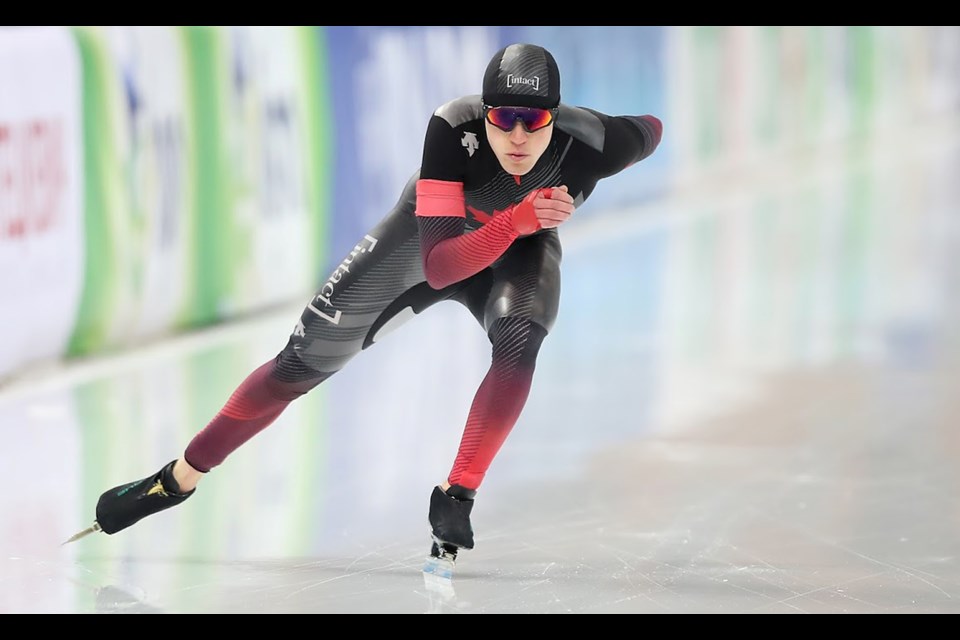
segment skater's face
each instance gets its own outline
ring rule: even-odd
[[[530,109],[519,107],[504,107],[494,108],[484,107],[487,140],[503,169],[513,175],[521,176],[527,174],[533,167],[547,148],[552,137],[554,126],[555,111],[540,109]]]

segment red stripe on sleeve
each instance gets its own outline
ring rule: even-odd
[[[423,259],[425,274],[430,285],[436,290],[474,275],[491,264],[500,257],[518,235],[512,221],[513,207],[493,217],[491,221],[479,229],[440,241],[430,249]]]
[[[428,179],[419,179],[416,185],[416,215],[430,217],[443,216],[466,217],[463,183]]]

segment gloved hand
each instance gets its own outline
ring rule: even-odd
[[[569,195],[566,185],[558,187],[549,187],[533,190],[519,203],[512,208],[511,217],[515,230],[522,236],[531,234],[538,230],[543,229],[555,228],[567,220],[572,214],[574,210],[573,197]]]

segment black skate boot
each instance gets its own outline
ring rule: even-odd
[[[423,571],[451,578],[453,568],[459,549],[474,549],[474,540],[470,517],[476,492],[459,485],[453,485],[445,492],[438,486],[434,488],[430,500],[429,519],[432,529],[433,540],[430,555]]]
[[[117,486],[103,493],[98,500],[94,524],[87,529],[75,535],[64,543],[73,541],[95,531],[101,531],[111,535],[129,527],[145,517],[180,504],[194,493],[196,489],[183,493],[173,476],[174,459],[156,473],[138,481]]]
[[[180,493],[180,488],[173,476],[174,459],[155,474],[141,480],[112,488],[100,496],[96,509],[96,521],[102,531],[108,534],[114,534],[134,524],[145,517],[180,504],[194,493],[195,489],[185,493]]]

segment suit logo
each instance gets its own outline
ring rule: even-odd
[[[461,145],[466,148],[470,157],[471,157],[479,147],[479,142],[476,134],[471,132],[465,132],[462,140],[461,141]]]
[[[477,222],[484,224],[488,223],[492,218],[506,210],[507,209],[501,210],[494,209],[492,215],[469,205],[466,205],[466,208]]]
[[[315,314],[338,326],[342,315],[342,310],[334,308],[333,296],[345,275],[350,273],[351,266],[355,261],[372,252],[379,240],[369,235],[365,235],[363,239],[336,268],[333,273],[321,287],[307,308]],[[302,325],[299,323],[293,334],[296,335]],[[329,313],[331,308],[334,313]]]
[[[517,85],[525,85],[530,87],[539,92],[539,76],[528,77],[530,78],[511,74],[507,74],[507,88],[511,88]]]

